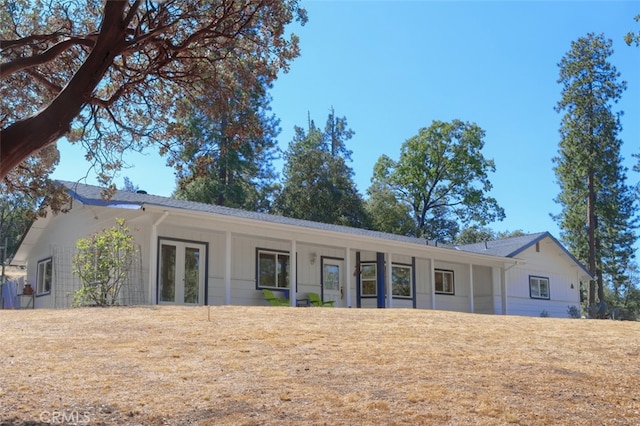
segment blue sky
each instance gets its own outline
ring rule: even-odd
[[[383,153],[397,160],[402,143],[436,120],[448,121],[458,119],[476,123],[486,131],[484,156],[495,160],[496,172],[489,177],[494,186],[492,194],[508,215],[504,221],[488,225],[497,231],[522,229],[526,232],[548,231],[559,237],[559,229],[549,215],[560,212],[554,200],[559,190],[553,171],[552,159],[557,153],[561,115],[553,110],[561,94],[557,63],[569,51],[571,42],[591,32],[613,39],[614,55],[609,59],[627,82],[627,89],[614,109],[624,111],[620,136],[624,142],[623,153],[630,183],[639,183],[640,175],[630,170],[635,161],[630,154],[640,152],[640,47],[627,47],[622,38],[629,30],[640,31],[640,25],[632,20],[640,11],[640,1],[348,1],[303,1],[310,21],[303,27],[295,25],[289,28],[300,37],[301,56],[294,61],[289,72],[280,76],[271,93],[273,113],[281,120],[280,146],[285,149],[292,138],[294,126],[306,126],[307,114],[319,125],[323,125],[332,106],[338,116],[345,116],[355,135],[346,145],[352,152],[352,165],[358,190],[364,195],[370,183],[373,165]],[[173,173],[157,155],[150,153],[146,156],[132,155],[127,160],[135,166],[120,173],[151,194],[170,195],[176,185]],[[82,153],[60,142],[62,159],[54,178],[77,180],[86,174]],[[86,182],[92,184],[96,181],[91,175]],[[122,177],[115,184],[122,185]]]

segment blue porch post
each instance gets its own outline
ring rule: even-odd
[[[377,308],[385,308],[385,257],[384,253],[376,252],[376,261],[377,283]]]

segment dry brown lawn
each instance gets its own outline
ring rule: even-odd
[[[0,424],[33,424],[214,425],[347,424],[604,425],[640,425],[640,323],[607,321],[487,316],[435,311],[257,307],[138,307],[130,308],[0,311]]]

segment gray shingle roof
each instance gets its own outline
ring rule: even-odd
[[[141,193],[136,193],[118,190],[110,199],[106,200],[102,197],[103,188],[74,182],[57,181],[69,189],[70,195],[84,204],[125,208],[139,208],[149,205],[229,216],[254,220],[344,233],[420,245],[436,245],[435,243],[422,239],[345,226],[321,223],[306,220],[294,219],[275,215],[189,201]],[[472,244],[457,246],[439,245],[438,248],[454,250],[500,257],[513,257],[544,238],[549,237],[575,262],[588,274],[587,269],[570,254],[559,241],[554,238],[548,231],[523,236]]]
[[[525,235],[498,240],[462,245],[457,247],[459,250],[505,257],[512,257],[544,238],[548,236],[553,238],[550,233],[546,232]]]
[[[110,206],[124,208],[133,208],[149,205],[229,216],[273,223],[304,227],[314,229],[332,231],[355,235],[366,236],[389,240],[421,245],[434,245],[433,241],[429,243],[424,239],[416,238],[345,226],[321,223],[305,220],[295,219],[264,213],[248,211],[227,207],[176,199],[167,197],[117,190],[110,199],[106,200],[102,197],[103,188],[74,182],[57,181],[67,187],[71,196],[75,199],[85,204],[101,206]],[[453,248],[441,246],[441,248]]]

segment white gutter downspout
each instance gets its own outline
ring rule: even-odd
[[[502,302],[502,315],[508,315],[508,301],[507,288],[508,288],[506,280],[506,272],[519,264],[519,260],[515,260],[515,262],[508,267],[501,267],[501,280],[503,288],[502,297],[503,297]]]
[[[232,249],[231,247],[232,243],[232,236],[230,231],[226,231],[225,236],[225,272],[224,276],[225,294],[225,304],[230,306],[231,302],[231,285]]]
[[[151,305],[156,304],[157,300],[156,293],[157,271],[158,250],[157,243],[158,236],[157,229],[158,225],[165,220],[169,213],[166,209],[161,216],[152,224],[150,242],[149,274],[149,301]]]

